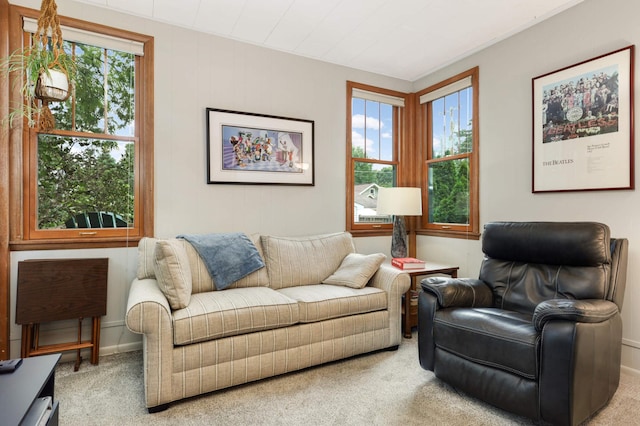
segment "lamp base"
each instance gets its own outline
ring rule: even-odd
[[[398,215],[393,216],[393,231],[392,235],[391,256],[394,258],[403,258],[408,256],[407,243],[407,233],[405,223],[404,216]]]

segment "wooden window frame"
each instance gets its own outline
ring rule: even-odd
[[[416,98],[455,83],[471,76],[471,86],[473,90],[472,134],[473,142],[471,153],[448,157],[447,161],[463,158],[468,158],[470,171],[469,180],[469,224],[467,225],[429,222],[429,194],[426,181],[428,164],[437,160],[432,159],[431,145],[432,129],[429,125],[429,119],[431,112],[431,102],[416,105],[417,119],[416,140],[420,142],[420,150],[424,153],[420,164],[423,199],[423,214],[421,222],[421,227],[416,233],[420,235],[425,235],[456,238],[475,239],[480,239],[479,218],[479,67],[475,67],[425,89],[416,94]]]
[[[10,283],[9,221],[10,216],[9,201],[9,170],[10,166],[9,155],[10,149],[8,132],[3,129],[0,121],[0,360],[10,359],[10,314],[11,310]],[[10,55],[9,44],[9,4],[7,0],[0,0],[0,57],[6,57]],[[9,113],[9,88],[8,79],[0,72],[0,117],[7,117]]]
[[[134,205],[134,228],[66,230],[48,231],[35,229],[36,218],[37,152],[37,130],[31,129],[23,122],[17,124],[9,130],[10,154],[9,202],[10,208],[10,250],[19,250],[78,248],[119,247],[129,246],[143,237],[153,235],[154,223],[153,177],[154,113],[154,37],[66,17],[60,16],[61,25],[144,43],[144,57],[136,56],[136,127]],[[22,47],[25,39],[22,23],[24,17],[38,19],[39,11],[23,7],[9,5],[9,35],[10,52]],[[22,75],[10,75],[9,80],[11,103],[22,102],[20,91]],[[96,134],[96,138],[113,138],[113,136]],[[54,131],[50,134],[64,134],[64,131]]]
[[[356,161],[361,162],[369,162],[377,164],[391,165],[396,167],[396,181],[398,186],[408,186],[407,172],[412,167],[405,167],[402,160],[410,158],[406,153],[410,132],[407,120],[410,115],[413,97],[409,94],[350,81],[347,81],[346,108],[347,106],[346,121],[346,217],[346,230],[356,236],[369,236],[390,235],[392,231],[392,223],[355,223],[354,218],[354,202],[355,198],[354,189],[354,174]],[[352,157],[352,97],[353,89],[358,89],[370,92],[404,99],[405,107],[394,107],[394,133],[393,160],[378,160]]]

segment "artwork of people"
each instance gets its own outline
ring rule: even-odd
[[[615,65],[558,82],[543,87],[542,113],[543,137],[543,143],[552,142],[616,132],[618,131],[619,83],[618,67]]]
[[[288,172],[298,173],[302,172],[301,164],[302,134],[293,132],[283,132],[261,129],[244,128],[222,125],[223,143],[223,170],[242,170]]]

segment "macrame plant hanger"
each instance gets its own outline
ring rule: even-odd
[[[59,59],[61,55],[65,55],[63,47],[63,40],[55,0],[42,0],[40,14],[37,23],[37,30],[33,37],[34,48],[31,54],[49,55],[48,49],[50,49],[53,56],[53,60],[49,65],[49,69],[56,68],[68,76],[67,70],[61,66]],[[63,101],[67,99],[71,91],[69,89],[64,98],[56,97],[52,97],[45,83],[49,74],[49,70],[40,69],[38,81],[36,85],[35,92],[36,97],[41,100],[42,106],[38,120],[38,126],[41,131],[47,131],[52,130],[55,126],[55,120],[48,105],[52,101]],[[52,38],[49,44],[49,36]]]

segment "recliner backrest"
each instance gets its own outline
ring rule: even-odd
[[[479,278],[487,283],[494,291],[494,307],[530,314],[541,301],[556,298],[585,299],[604,299],[614,297],[609,287],[611,272],[611,259],[610,232],[607,225],[593,222],[493,222],[486,225],[483,235],[482,248],[485,255],[480,272]]]

